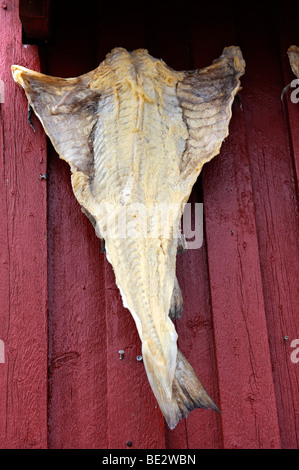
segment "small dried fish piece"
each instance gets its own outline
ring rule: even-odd
[[[142,49],[129,52],[122,48],[115,48],[96,69],[79,77],[66,79],[47,76],[18,66],[12,66],[13,77],[24,89],[30,105],[40,120],[60,157],[68,162],[71,168],[73,191],[84,211],[95,227],[97,234],[104,239],[107,258],[112,265],[124,304],[132,314],[142,342],[142,356],[150,384],[165,418],[171,429],[195,407],[218,409],[197,377],[192,367],[177,348],[177,334],[171,318],[180,317],[182,310],[182,296],[175,274],[177,248],[181,243],[179,226],[184,207],[203,165],[219,153],[222,142],[227,135],[232,103],[240,85],[239,77],[244,73],[245,64],[240,49],[232,46],[224,49],[222,54],[211,66],[198,70],[177,72]]]
[[[293,45],[289,47],[288,52],[289,61],[293,72],[299,80],[299,47]],[[282,92],[281,94],[281,98],[283,101],[284,96],[291,86],[292,87],[297,86],[295,85],[296,79],[293,80],[295,81],[293,81],[284,87]]]
[[[288,52],[289,59],[292,70],[298,79],[299,77],[299,47],[293,45],[289,47]]]

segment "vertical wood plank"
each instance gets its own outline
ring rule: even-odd
[[[0,166],[1,183],[0,188],[1,219],[0,230],[0,336],[5,346],[5,362],[0,364],[0,448],[47,448],[47,256],[46,181],[39,176],[46,173],[46,140],[38,120],[33,118],[35,133],[27,122],[27,101],[22,90],[13,81],[10,68],[14,63],[39,70],[38,50],[32,46],[23,46],[21,39],[21,24],[18,16],[18,0],[9,0],[0,6],[0,78],[4,84],[4,102],[0,104],[1,109],[0,122],[1,157]]]
[[[100,241],[96,237],[92,225],[81,211],[71,187],[69,166],[59,157],[49,145],[48,164],[49,181],[48,194],[49,306],[49,448],[107,448],[107,390],[104,256],[100,252]],[[45,48],[45,73],[58,76],[76,76],[90,70],[97,65],[95,34],[95,10],[92,6],[67,1],[55,3],[53,15],[54,41]]]
[[[299,448],[299,415],[298,411],[299,399],[298,364],[294,363],[290,360],[293,349],[291,346],[293,340],[299,337],[298,315],[295,312],[295,316],[290,317],[285,327],[288,338],[285,342],[285,352],[287,371],[281,379],[281,384],[279,388],[283,390],[287,389],[288,399],[282,398],[281,402],[284,411],[279,413],[281,417],[281,425],[282,443],[285,448]],[[280,52],[284,82],[283,86],[288,85],[295,78],[290,66],[287,50],[292,44],[299,45],[298,22],[299,8],[298,3],[292,0],[289,0],[285,3],[280,3],[276,13],[276,17],[278,24],[280,47]],[[299,183],[299,104],[292,102],[290,94],[295,88],[291,88],[290,92],[285,97],[283,103],[289,132],[290,148],[294,172],[294,185],[297,191],[290,197],[298,203],[299,193],[298,189]],[[289,376],[287,382],[284,382],[285,375]],[[292,292],[292,297],[297,294]]]
[[[245,131],[241,113],[235,109],[230,126],[230,136],[221,151],[221,163],[211,163],[211,168],[207,169],[203,177],[208,253],[212,306],[218,370],[224,448],[275,448],[280,446],[280,440],[271,366],[258,252],[248,157],[244,141],[239,134]]]
[[[100,242],[95,236],[92,226],[82,213],[70,187],[70,172],[66,164],[59,160],[57,154],[52,149],[49,153],[49,224],[48,239],[49,263],[49,448],[105,448],[107,443],[106,353],[105,344],[106,333],[103,256],[100,252]]]
[[[203,191],[210,285],[219,384],[220,404],[224,448],[255,448],[280,447],[280,441],[269,351],[267,327],[264,308],[253,200],[244,121],[243,113],[235,104],[229,131],[229,135],[222,147],[220,155],[203,169]],[[206,60],[206,65],[220,54],[225,46],[236,44],[236,31],[233,19],[234,11],[232,1],[221,5],[206,4],[197,17],[194,11],[193,44],[196,67]],[[212,26],[215,34],[209,35]],[[241,47],[246,62],[246,55]]]
[[[291,69],[289,58],[287,53],[289,46],[299,44],[298,23],[299,8],[298,3],[293,0],[289,0],[282,5],[281,2],[275,12],[275,18],[278,24],[280,51],[281,62],[283,75],[283,86],[287,86],[289,84],[296,78]],[[283,101],[286,114],[286,118],[288,126],[290,141],[290,149],[293,157],[293,161],[295,182],[298,197],[299,167],[299,133],[297,130],[299,127],[299,122],[298,103],[292,101],[291,96],[293,91],[298,90],[298,84],[296,88],[290,88]],[[296,98],[298,98],[298,92],[296,92]]]
[[[164,421],[148,381],[143,363],[136,358],[141,355],[141,343],[132,317],[129,311],[123,307],[119,291],[115,283],[115,277],[111,266],[106,260],[105,271],[106,305],[107,331],[107,373],[108,377],[107,388],[108,412],[108,448],[117,449],[131,448],[136,449],[146,448],[151,449],[161,449],[165,448],[164,435]],[[120,361],[119,350],[125,351],[123,357]]]
[[[191,364],[210,395],[216,404],[219,405],[218,380],[215,353],[213,325],[211,307],[211,300],[209,286],[209,278],[207,261],[206,240],[204,239],[203,246],[195,250],[191,249],[177,258],[177,274],[184,298],[184,309],[182,317],[175,322],[179,337],[178,345]],[[185,422],[181,422],[173,432],[167,432],[169,444],[172,448],[207,449],[222,447],[221,425],[221,415],[210,410],[197,409],[192,411]],[[199,202],[198,183],[194,188],[189,202]],[[182,442],[179,432],[183,425],[186,429],[186,448]]]
[[[285,336],[297,339],[299,330],[298,315],[299,292],[298,288],[299,268],[299,255],[298,234],[299,230],[298,207],[293,159],[288,132],[288,125],[280,95],[284,85],[280,60],[279,39],[274,9],[254,1],[253,6],[260,9],[260,16],[256,18],[253,11],[249,11],[239,31],[240,42],[247,59],[247,73],[244,85],[244,105],[250,162],[258,237],[264,299],[267,318],[271,356],[282,445],[288,448],[298,446],[298,373],[295,364],[291,363],[289,344],[284,340]],[[253,20],[255,24],[254,38],[250,37],[250,31]],[[293,14],[284,3],[288,16]]]

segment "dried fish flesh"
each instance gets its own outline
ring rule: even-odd
[[[180,221],[186,203],[203,165],[219,153],[222,142],[227,135],[233,100],[240,86],[239,78],[244,72],[245,63],[239,48],[233,46],[224,49],[222,55],[209,66],[198,70],[177,72],[142,49],[129,52],[122,48],[115,48],[96,69],[79,77],[66,79],[47,76],[16,65],[12,67],[13,78],[24,88],[30,105],[38,117],[60,157],[70,164],[74,194],[94,226],[98,235],[105,240],[106,255],[113,267],[117,284],[120,290],[124,304],[130,311],[135,321],[142,344],[142,356],[150,384],[165,418],[171,429],[195,407],[218,409],[197,377],[191,365],[177,348],[177,334],[171,318],[180,317],[182,310],[182,296],[175,274],[177,248],[180,243]],[[160,214],[161,205],[164,211],[162,221]],[[119,233],[119,227],[125,228],[125,233]]]
[[[299,47],[293,45],[289,47],[288,52],[289,59],[292,70],[298,79],[299,77]]]

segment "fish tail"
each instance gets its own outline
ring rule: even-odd
[[[210,397],[200,381],[191,365],[178,349],[177,354],[176,366],[172,386],[172,391],[171,398],[166,399],[158,393],[155,393],[157,399],[161,410],[170,429],[174,429],[180,419],[188,417],[189,412],[196,408],[202,408],[211,409],[219,412],[219,409]]]

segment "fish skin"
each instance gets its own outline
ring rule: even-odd
[[[181,290],[178,281],[177,277],[175,275],[174,284],[169,311],[169,315],[171,319],[171,320],[175,320],[181,318],[183,311],[183,299]]]
[[[182,298],[175,275],[176,257],[180,236],[180,220],[193,186],[204,164],[219,153],[222,142],[227,135],[232,103],[240,85],[239,78],[244,72],[245,63],[239,47],[224,48],[223,54],[210,66],[200,70],[181,72],[174,71],[161,60],[151,57],[146,50],[139,49],[130,53],[122,48],[115,48],[95,70],[76,78],[64,79],[48,76],[17,66],[12,66],[13,77],[24,89],[30,105],[39,118],[60,157],[68,162],[71,168],[74,194],[94,226],[98,235],[105,240],[106,255],[114,270],[116,282],[121,293],[124,305],[131,311],[142,343],[142,356],[149,381],[166,421],[171,429],[195,407],[218,409],[207,393],[190,364],[177,348],[177,333],[169,315],[179,317],[182,309]]]

